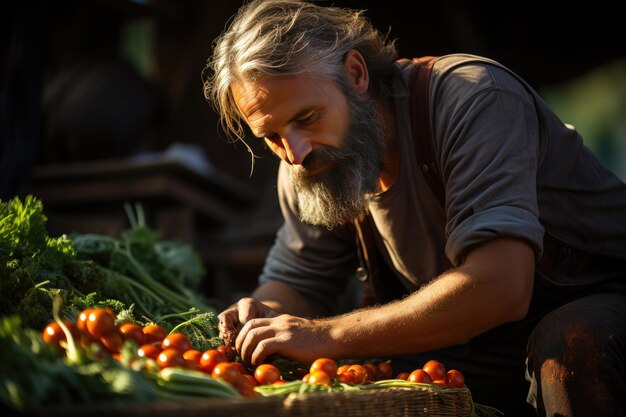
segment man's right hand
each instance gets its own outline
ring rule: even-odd
[[[237,335],[243,326],[250,320],[256,318],[269,318],[277,316],[281,314],[277,312],[254,298],[246,297],[241,299],[235,304],[225,310],[218,315],[218,324],[219,336],[227,346],[234,346]]]

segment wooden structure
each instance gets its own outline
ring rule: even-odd
[[[48,221],[48,231],[51,236],[75,233],[99,233],[118,236],[130,226],[123,204],[141,204],[145,214],[147,225],[161,232],[163,239],[180,241],[190,244],[198,251],[207,268],[206,294],[228,304],[256,286],[256,280],[280,222],[280,213],[262,208],[261,192],[234,178],[214,170],[208,175],[202,175],[181,163],[169,161],[140,163],[127,159],[76,163],[38,166],[34,172],[30,193],[42,200]]]

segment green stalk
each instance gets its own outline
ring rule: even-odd
[[[212,311],[208,307],[203,305],[200,303],[191,303],[181,296],[155,280],[149,275],[145,271],[141,265],[127,249],[125,250],[120,250],[120,252],[127,257],[133,267],[133,271],[143,284],[147,286],[155,292],[163,296],[163,298],[169,302],[175,307],[181,310],[187,310],[191,305],[204,311]]]

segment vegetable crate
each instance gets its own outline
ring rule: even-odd
[[[320,392],[302,394],[292,393],[286,396],[273,396],[256,398],[195,399],[184,402],[174,402],[162,401],[140,404],[105,404],[55,409],[49,408],[33,415],[40,417],[82,417],[86,415],[93,417],[144,417],[204,417],[208,416],[249,417],[349,417],[364,416],[381,417],[420,416],[443,417],[480,417],[474,409],[469,388],[457,388],[442,390],[434,390],[418,388],[382,388],[362,391]]]

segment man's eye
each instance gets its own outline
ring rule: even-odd
[[[309,113],[303,117],[299,119],[298,118],[298,123],[302,125],[306,125],[312,123],[316,120],[317,120],[318,116],[319,113],[316,111],[312,111],[314,112]]]
[[[263,137],[273,142],[279,141],[280,140],[280,136],[279,135],[275,133],[270,133],[272,134],[267,134]]]

